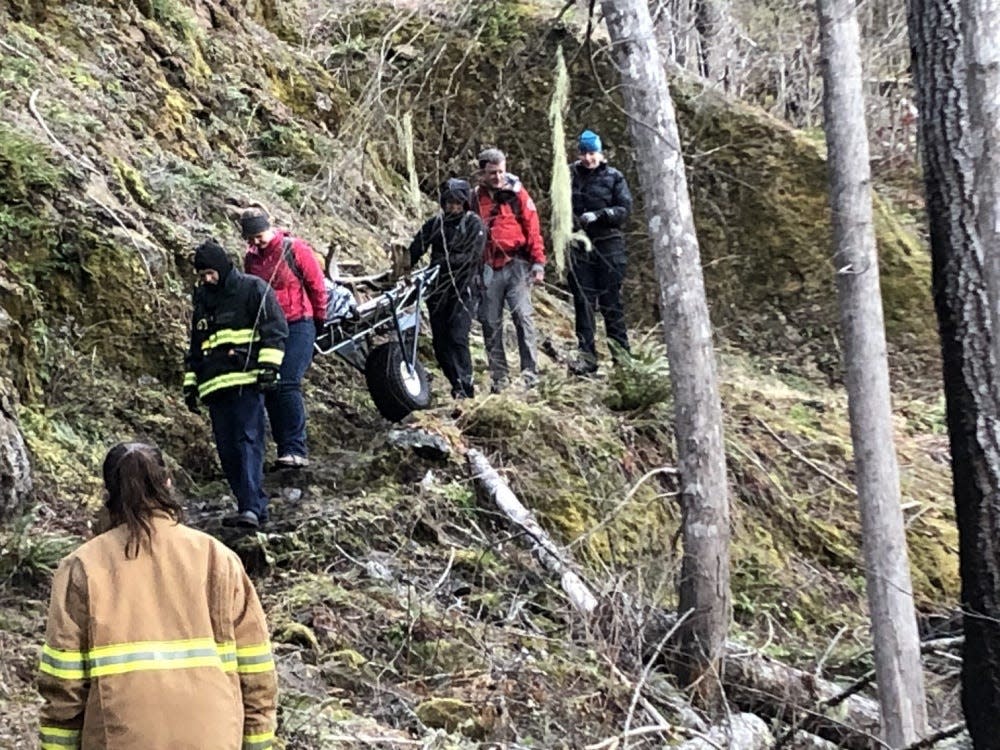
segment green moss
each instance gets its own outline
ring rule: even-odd
[[[115,174],[125,189],[139,205],[147,209],[152,209],[155,205],[155,200],[148,191],[141,173],[126,162],[116,157],[112,157],[112,163]]]
[[[39,193],[46,195],[52,195],[64,185],[67,175],[63,168],[58,165],[47,143],[43,143],[0,121],[0,187],[0,201],[9,205],[37,198]]]

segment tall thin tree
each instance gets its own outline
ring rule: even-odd
[[[995,284],[990,283],[992,260],[1000,250],[990,226],[981,231],[984,198],[995,202],[996,191],[976,196],[987,176],[973,145],[974,128],[985,138],[989,128],[970,119],[983,117],[978,103],[970,110],[967,63],[968,52],[959,13],[964,12],[970,22],[966,30],[974,36],[976,23],[997,23],[998,17],[982,18],[986,4],[970,3],[963,11],[955,0],[908,0],[908,21],[924,163],[924,177],[932,257],[934,298],[941,339],[947,423],[950,441],[955,504],[959,531],[961,590],[964,634],[962,677],[962,705],[975,748],[1000,748],[1000,389],[997,353],[999,332],[995,327]]]
[[[846,381],[856,477],[861,516],[868,600],[873,632],[876,673],[884,739],[893,748],[905,747],[925,736],[928,727],[919,638],[914,610],[895,448],[888,363],[872,207],[869,149],[863,96],[859,30],[854,0],[818,0],[824,92],[823,98],[830,184],[830,197],[841,330],[845,346]]]
[[[698,684],[705,702],[714,700],[718,681],[710,677],[719,660],[730,619],[728,490],[715,357],[698,244],[673,105],[646,0],[602,0],[602,8],[615,52],[646,211],[660,291],[660,303],[672,380],[683,515],[683,553],[678,607],[692,613],[681,625],[679,641],[684,658],[678,670],[681,679]]]

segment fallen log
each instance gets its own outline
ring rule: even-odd
[[[713,727],[705,734],[689,740],[678,746],[679,750],[717,750],[721,748],[738,748],[742,750],[766,750],[774,746],[774,738],[763,719],[751,713],[734,714],[724,723]]]
[[[857,693],[843,697],[844,688],[830,681],[818,678],[811,673],[788,666],[760,653],[732,643],[726,643],[723,678],[727,696],[743,710],[776,718],[790,725],[842,747],[854,750],[869,750],[888,747],[880,738],[881,727],[879,707],[876,701]]]
[[[870,750],[888,747],[880,739],[880,716],[878,702],[808,672],[791,667],[737,643],[727,642],[725,647],[723,681],[727,698],[743,711],[761,716],[773,717],[789,725],[794,733],[806,733],[848,750]],[[589,587],[568,563],[569,558],[543,529],[481,452],[470,448],[466,456],[476,485],[501,512],[524,532],[536,557],[545,568],[560,578],[562,588],[579,613],[589,616],[593,614],[598,604]],[[674,626],[677,616],[658,609],[647,610],[645,624],[639,628],[642,640],[650,649],[641,657],[661,663],[670,658],[669,651],[653,654],[654,644],[659,644]],[[739,727],[750,726],[745,721]]]
[[[567,557],[538,523],[531,512],[521,503],[505,481],[492,466],[483,453],[471,448],[466,455],[475,483],[510,521],[523,530],[530,541],[532,551],[543,567],[560,578],[561,587],[575,608],[585,616],[591,615],[597,606],[597,601],[586,584],[567,562]]]

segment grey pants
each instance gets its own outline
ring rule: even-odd
[[[537,374],[536,335],[531,298],[530,263],[524,259],[516,258],[499,270],[485,267],[483,277],[485,290],[480,306],[480,321],[482,325],[491,378],[496,383],[508,377],[508,369],[503,338],[503,309],[505,304],[510,311],[517,335],[521,371]]]

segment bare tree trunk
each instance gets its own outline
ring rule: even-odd
[[[884,739],[892,748],[901,748],[922,738],[928,729],[919,640],[914,609],[894,439],[887,354],[872,209],[869,151],[864,105],[859,29],[853,0],[818,0],[824,87],[824,107],[836,273],[840,311],[840,323],[845,346],[846,381],[860,511],[868,600],[873,632],[876,673]]]
[[[729,9],[725,0],[698,0],[696,7],[696,26],[699,34],[700,50],[699,61],[700,73],[709,83],[727,91],[730,85],[730,59],[733,42]]]
[[[977,231],[985,253],[987,291],[989,295],[992,328],[995,333],[1000,333],[1000,0],[961,0],[961,21],[965,44],[966,84],[968,95],[970,138],[975,179],[972,197],[975,202]],[[993,336],[995,362],[1000,363],[1000,335]]]
[[[935,305],[942,344],[944,385],[960,549],[961,594],[965,635],[962,674],[962,703],[969,730],[976,748],[1000,748],[1000,420],[1000,389],[997,382],[996,335],[987,282],[986,258],[1000,251],[995,245],[984,249],[978,232],[975,194],[978,164],[972,157],[964,41],[958,18],[959,5],[951,0],[908,0],[908,20],[924,162],[924,172],[931,245]]]
[[[718,693],[718,665],[730,619],[728,490],[714,352],[700,258],[674,110],[646,3],[642,0],[601,0],[622,81],[622,89],[647,215],[660,291],[661,309],[672,379],[683,514],[683,555],[679,595],[679,610],[692,612],[678,630],[683,658],[678,676],[690,684],[697,681],[705,702],[711,702]]]

